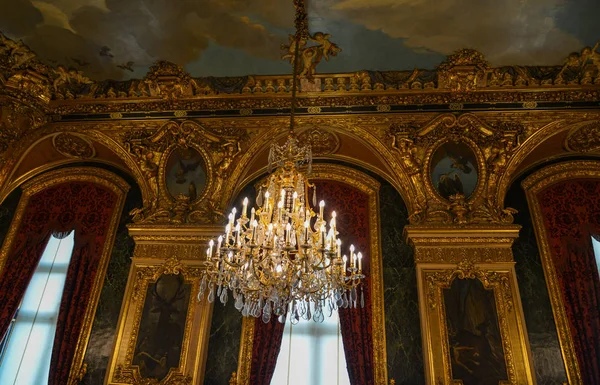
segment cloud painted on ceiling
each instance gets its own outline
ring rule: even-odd
[[[159,59],[168,60],[182,65],[195,76],[235,76],[247,74],[274,74],[290,72],[289,64],[280,60],[280,45],[287,42],[287,35],[292,32],[294,9],[290,0],[0,0],[0,30],[13,39],[22,39],[43,60],[52,65],[60,64],[80,69],[93,79],[142,77],[152,63]],[[362,70],[393,70],[434,67],[448,54],[460,48],[474,48],[482,52],[493,65],[559,65],[570,52],[579,50],[585,45],[593,45],[600,36],[600,26],[595,15],[600,14],[600,2],[595,0],[313,0],[308,3],[311,32],[326,31],[343,50],[337,57],[319,66],[318,72],[341,72]]]

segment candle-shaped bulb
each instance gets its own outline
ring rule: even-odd
[[[295,190],[292,196],[293,198],[292,203],[291,212],[295,212],[296,201],[298,197],[298,194]]]
[[[255,220],[252,222],[252,226],[256,228],[258,226],[258,222],[259,221]]]
[[[350,247],[350,252],[353,253],[355,249],[354,245],[352,244]]]
[[[341,254],[341,240],[339,239],[336,240],[337,248],[337,257],[340,258]]]
[[[356,255],[358,255],[358,267],[359,271],[362,271],[362,253],[360,252]]]
[[[243,201],[243,205],[242,216],[244,219],[247,215],[248,198],[246,196]]]
[[[221,236],[219,236],[217,242],[218,240],[217,247],[217,252],[218,256],[220,254],[220,250],[223,239],[223,237]]]
[[[235,217],[236,212],[237,214],[237,209],[234,207],[232,210],[232,215]]]
[[[346,255],[343,255],[343,259],[344,267],[343,269],[344,275],[347,270],[347,261],[348,259]]]
[[[278,202],[278,207],[279,209],[283,208],[284,203],[282,199],[281,201]]]
[[[323,212],[325,204],[325,201],[323,200],[321,200],[319,204],[320,210],[320,217],[322,220],[323,216]]]
[[[250,221],[253,222],[255,219],[255,215],[256,211],[254,207],[251,210],[251,217]]]

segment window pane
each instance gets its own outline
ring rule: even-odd
[[[71,257],[74,244],[74,232],[62,240],[51,237],[29,284],[25,293],[13,327],[9,333],[7,345],[0,362],[0,376],[3,385],[42,385],[47,384],[52,350],[58,314],[69,262]]]
[[[600,275],[600,242],[596,241],[596,239],[594,238],[592,238],[593,247],[596,261],[596,265],[599,272]]]
[[[280,351],[271,385],[350,385],[339,327],[339,318],[336,311],[331,317],[326,317],[323,323],[302,320],[296,325],[292,325],[287,319]]]

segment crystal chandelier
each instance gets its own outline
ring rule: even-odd
[[[272,144],[269,155],[269,172],[275,169],[260,186],[256,202],[258,208],[252,208],[248,217],[248,198],[244,199],[241,213],[234,208],[229,215],[224,234],[210,241],[206,254],[205,268],[198,297],[202,299],[208,289],[208,301],[213,302],[217,296],[223,304],[227,303],[230,291],[236,308],[245,316],[262,317],[263,322],[268,323],[274,314],[283,323],[288,312],[292,323],[298,322],[301,318],[321,322],[337,308],[364,306],[363,290],[358,293],[361,280],[365,277],[362,273],[362,254],[351,244],[347,254],[342,254],[342,243],[338,236],[335,210],[327,221],[324,215],[325,201],[316,204],[316,186],[310,183],[307,178],[311,171],[312,157],[310,146],[301,146],[294,133],[294,114],[295,110],[298,66],[298,43],[308,35],[306,23],[306,11],[301,7],[297,7],[296,23],[294,73],[292,81],[292,100],[289,135],[285,145]],[[312,189],[312,208],[309,202],[309,194]]]

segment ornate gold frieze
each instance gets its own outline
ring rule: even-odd
[[[524,180],[522,184],[525,191],[532,216],[533,223],[551,304],[562,354],[564,361],[569,384],[583,384],[577,358],[575,351],[569,324],[563,303],[563,298],[556,271],[552,258],[547,233],[541,211],[541,203],[538,198],[538,193],[554,184],[578,178],[591,178],[596,179],[600,178],[600,162],[590,161],[568,161],[546,167],[534,173]]]

